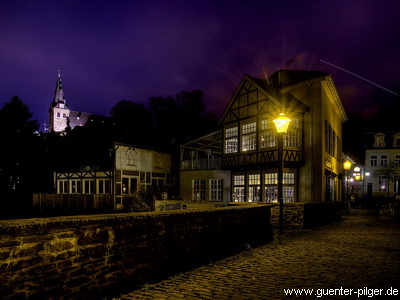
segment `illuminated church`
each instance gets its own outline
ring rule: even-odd
[[[70,110],[66,101],[63,88],[60,70],[58,70],[58,74],[54,98],[49,110],[49,132],[65,132],[71,130],[77,126],[84,126],[89,119],[93,115],[87,113],[79,112]]]

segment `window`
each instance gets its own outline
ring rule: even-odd
[[[265,174],[265,196],[266,202],[278,202],[277,197],[277,190],[278,178],[278,174],[276,173],[269,173]]]
[[[378,160],[377,155],[371,155],[371,157],[370,161],[371,167],[375,167],[377,166],[377,162]]]
[[[387,166],[388,160],[388,159],[387,155],[381,155],[380,160],[380,165],[381,167],[386,166]]]
[[[393,147],[397,148],[400,147],[400,133],[396,133],[393,137]]]
[[[261,129],[260,140],[260,147],[262,148],[275,147],[277,144],[276,131],[275,126],[272,121],[271,119],[263,119],[265,120],[261,120],[260,129]]]
[[[248,196],[248,201],[251,202],[256,202],[260,201],[260,174],[249,174],[248,177],[248,183],[249,187]]]
[[[379,188],[378,190],[382,192],[386,191],[386,176],[381,175],[381,177],[380,175],[378,179],[379,183]]]
[[[99,179],[98,182],[98,193],[101,194],[109,194],[110,192],[110,180],[108,179]]]
[[[210,182],[210,200],[213,201],[222,201],[223,182],[223,180],[221,179],[211,179]]]
[[[137,185],[138,179],[136,178],[127,177],[123,177],[122,180],[122,193],[125,194],[132,194],[136,193],[137,189]]]
[[[84,193],[87,194],[94,194],[95,192],[95,181],[92,179],[85,179],[84,182]]]
[[[225,134],[225,153],[234,153],[238,152],[238,127],[234,127],[226,129]]]
[[[59,180],[58,183],[58,193],[61,194],[68,194],[69,192],[68,184],[68,180]]]
[[[327,120],[325,120],[325,149],[331,156],[336,157],[337,145],[336,146],[337,140],[337,135],[335,131],[333,130],[331,126]]]
[[[234,178],[234,188],[233,193],[234,191],[233,200],[235,202],[244,202],[245,200],[245,193],[244,195],[245,187],[245,175],[235,175]]]
[[[291,147],[300,147],[300,134],[298,130],[288,130],[287,134],[285,135],[284,136],[284,146]]]
[[[246,124],[242,126],[242,151],[256,150],[256,122],[252,123]]]
[[[382,148],[385,147],[385,135],[383,133],[379,133],[374,136],[374,147],[378,148]]]
[[[394,163],[395,166],[400,166],[400,154],[395,154]]]
[[[82,188],[81,181],[79,180],[71,180],[71,193],[74,194],[80,194],[82,192]]]
[[[204,201],[205,199],[205,180],[193,180],[193,200],[200,201]]]
[[[266,202],[278,202],[278,197],[277,193],[278,185],[278,173],[266,173],[265,176],[265,196]],[[294,197],[295,191],[295,177],[293,172],[289,172],[287,173],[283,173],[282,178],[282,194],[284,202],[294,202],[295,196]]]

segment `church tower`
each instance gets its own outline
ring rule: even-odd
[[[58,75],[55,92],[54,98],[49,110],[49,121],[50,129],[49,127],[50,132],[61,132],[65,131],[68,125],[69,120],[70,110],[68,107],[64,94],[60,72],[58,69]]]

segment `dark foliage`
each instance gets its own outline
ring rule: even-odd
[[[28,197],[32,191],[33,187],[31,178],[38,176],[32,173],[36,170],[37,158],[40,152],[40,141],[36,133],[39,127],[37,121],[30,120],[33,116],[27,105],[22,102],[19,98],[15,96],[0,108],[0,135],[2,142],[2,147],[0,147],[0,192],[4,200],[5,204],[18,207],[22,204],[26,205]]]
[[[203,95],[202,91],[197,90],[190,92],[182,92],[174,96],[162,97],[153,97],[148,100],[147,106],[129,101],[123,100],[113,107],[110,114],[115,118],[117,123],[120,128],[147,145],[169,146],[200,136],[216,129],[217,123],[216,115],[205,111],[205,106],[202,99]]]

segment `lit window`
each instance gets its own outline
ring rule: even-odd
[[[238,152],[238,129],[237,127],[233,127],[225,130],[225,153],[234,153]]]
[[[245,200],[245,193],[244,195],[245,187],[245,175],[235,175],[234,178],[233,183],[234,181],[233,197],[233,201],[236,202],[244,202]]]
[[[248,177],[248,183],[249,187],[248,192],[248,201],[251,202],[256,202],[260,201],[260,174],[249,174]]]
[[[278,197],[277,193],[278,185],[278,173],[266,173],[265,176],[265,198],[266,202],[278,202]],[[283,173],[282,184],[283,182],[282,190],[283,202],[294,202],[295,196],[294,198],[295,188],[295,178],[294,173]]]
[[[246,124],[242,126],[242,151],[255,150],[256,148],[256,121],[252,123]]]

